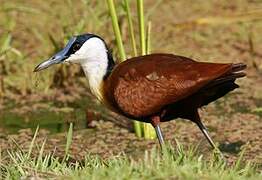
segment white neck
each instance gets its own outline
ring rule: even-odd
[[[103,79],[106,73],[108,65],[108,60],[107,49],[103,41],[97,38],[94,38],[87,41],[80,50],[86,51],[85,52],[85,59],[83,59],[80,63],[88,80],[90,89],[93,95],[94,95],[100,100],[102,100],[103,96],[102,95],[102,87]]]

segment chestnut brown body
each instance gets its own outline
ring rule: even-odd
[[[168,54],[151,54],[151,55],[136,57],[125,61],[116,66],[110,75],[104,81],[104,99],[109,106],[115,111],[123,115],[140,121],[151,122],[151,116],[160,116],[161,121],[167,121],[179,117],[192,120],[198,108],[211,102],[221,97],[230,91],[238,87],[234,82],[236,78],[244,76],[244,73],[236,72],[245,68],[245,65],[241,64],[234,65],[232,64],[225,64],[198,62],[185,57]]]

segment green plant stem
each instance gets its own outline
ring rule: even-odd
[[[113,28],[116,38],[118,48],[121,60],[122,61],[124,61],[126,58],[126,56],[122,41],[121,34],[118,22],[118,18],[117,17],[115,8],[114,3],[114,1],[112,0],[107,0],[108,7],[109,9],[112,22]]]
[[[131,15],[130,10],[129,4],[129,0],[126,0],[124,1],[127,15],[128,23],[129,32],[131,37],[131,41],[133,50],[133,56],[137,56],[137,51],[135,38],[133,24]]]
[[[141,55],[145,55],[146,54],[145,41],[145,36],[144,25],[144,21],[143,4],[143,0],[137,0],[137,5],[138,17],[139,27],[140,43],[140,53]],[[139,126],[141,133],[142,131],[142,136],[146,138],[148,138],[148,132],[146,126],[147,125],[141,122],[136,122],[135,123],[136,127],[137,126]],[[136,126],[136,123],[138,124]]]
[[[64,161],[65,161],[69,154],[69,150],[72,143],[73,135],[73,123],[70,123],[69,129],[68,130],[66,142],[65,153],[63,160]]]
[[[151,21],[149,21],[148,24],[147,28],[146,41],[146,54],[149,54],[151,49],[150,45],[151,43],[151,38],[150,40],[151,32]]]
[[[138,17],[139,27],[140,39],[141,55],[145,55],[146,53],[145,38],[145,34],[144,21],[144,17],[143,8],[144,10],[143,4],[143,0],[137,0]]]
[[[143,136],[143,132],[142,129],[143,131],[142,127],[142,123],[138,121],[134,120],[134,129],[136,136],[141,137]]]

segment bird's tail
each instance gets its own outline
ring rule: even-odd
[[[231,91],[239,87],[235,82],[236,79],[239,78],[246,76],[246,73],[242,71],[246,68],[246,65],[242,63],[237,63],[239,64],[232,64],[232,66],[230,70],[226,73],[220,77],[211,82],[200,91],[202,95],[202,102],[200,106],[200,107],[206,105],[215,100],[218,99],[226,94]]]
[[[232,64],[231,69],[226,73],[220,77],[209,83],[205,88],[205,89],[214,87],[215,86],[222,84],[226,82],[232,81],[234,82],[237,78],[241,78],[246,76],[246,73],[242,71],[248,67],[244,64],[242,63],[238,63],[236,64]]]

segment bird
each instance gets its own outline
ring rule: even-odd
[[[203,133],[207,140],[214,149],[218,149],[201,120],[198,109],[222,97],[240,86],[235,83],[236,79],[246,76],[246,74],[243,70],[247,67],[245,63],[220,63],[200,62],[187,57],[165,53],[156,53],[140,56],[130,58],[120,63],[115,63],[112,53],[104,39],[96,34],[87,33],[74,36],[70,39],[64,48],[50,58],[44,61],[35,67],[34,72],[37,72],[53,65],[62,63],[71,64],[79,64],[82,68],[87,79],[91,93],[110,110],[131,119],[147,123],[151,123],[155,130],[160,146],[164,147],[165,143],[163,134],[160,127],[160,123],[180,118],[189,120],[195,123]]]

